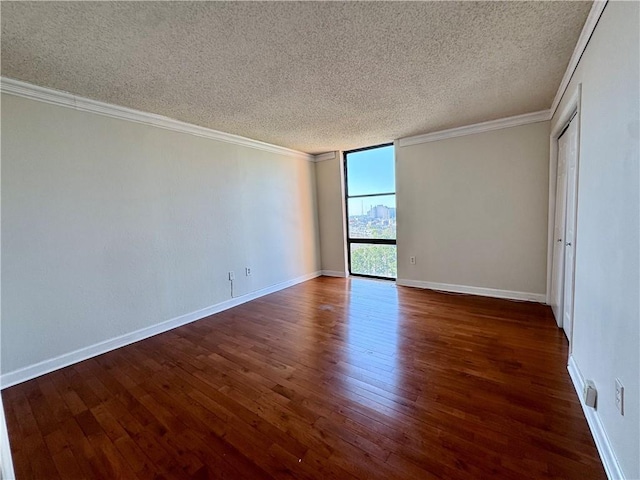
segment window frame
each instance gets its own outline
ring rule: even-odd
[[[349,193],[348,170],[348,155],[354,153],[392,146],[394,146],[394,142],[390,142],[382,144],[354,149],[343,152],[344,184],[345,215],[346,243],[347,251],[348,271],[350,276],[354,276],[385,280],[396,281],[397,277],[389,277],[356,273],[352,273],[351,256],[351,244],[389,245],[397,245],[397,230],[395,239],[354,238],[350,238],[349,220],[349,199],[392,195],[397,198],[395,188],[393,192],[380,193],[356,195],[350,196]],[[394,152],[394,175],[395,173],[395,150]]]

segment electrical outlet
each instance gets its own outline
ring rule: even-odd
[[[228,272],[228,277],[229,281],[233,281],[235,279],[233,270]]]
[[[617,377],[615,380],[615,397],[616,409],[621,413],[619,414],[624,415],[624,387],[621,382]]]
[[[416,257],[414,256],[410,256],[410,264],[415,265],[416,263]]]
[[[251,269],[250,267],[246,267],[245,270],[245,275],[247,276],[251,276]]]

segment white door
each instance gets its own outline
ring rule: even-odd
[[[564,243],[565,247],[564,258],[563,320],[562,325],[567,337],[571,344],[573,321],[574,290],[575,251],[576,243],[577,199],[578,147],[578,120],[574,117],[565,133],[568,138],[568,149],[566,161],[566,209],[564,235]]]
[[[562,327],[563,321],[564,265],[564,255],[565,247],[564,242],[565,225],[567,177],[566,176],[566,162],[568,151],[569,136],[565,130],[558,140],[557,180],[556,191],[553,255],[551,286],[551,307],[559,327]]]

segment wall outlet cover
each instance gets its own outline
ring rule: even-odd
[[[597,391],[594,382],[591,380],[587,380],[585,383],[583,393],[583,398],[586,405],[593,408],[596,408],[597,395]]]

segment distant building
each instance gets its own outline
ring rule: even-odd
[[[378,205],[371,208],[368,213],[368,216],[373,219],[377,219],[388,220],[396,218],[396,209],[392,208],[382,205]]]

